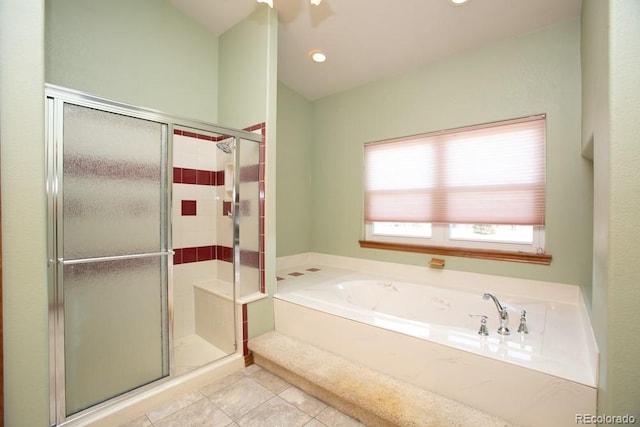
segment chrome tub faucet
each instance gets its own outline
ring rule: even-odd
[[[499,327],[497,332],[502,335],[510,335],[509,326],[509,316],[506,308],[502,306],[498,299],[493,295],[489,293],[485,293],[483,296],[483,299],[486,300],[492,299],[495,304],[498,311],[500,323],[500,327]]]

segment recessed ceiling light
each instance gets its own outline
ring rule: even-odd
[[[314,62],[321,63],[326,61],[326,55],[322,51],[318,49],[315,49],[310,51],[308,55]]]
[[[458,6],[466,4],[471,0],[449,0],[451,4]]]

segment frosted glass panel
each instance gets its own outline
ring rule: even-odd
[[[240,267],[239,296],[243,297],[260,291],[260,226],[260,150],[259,143],[253,141],[240,139],[240,146],[239,217],[240,224],[239,229]]]
[[[115,396],[168,375],[168,361],[164,350],[166,346],[162,325],[162,316],[166,314],[163,299],[163,285],[166,281],[161,268],[162,258],[154,257],[70,265],[64,266],[65,302],[65,358],[67,414],[72,414]]]
[[[141,253],[157,252],[161,250],[161,190],[162,124],[70,104],[64,104],[63,188],[64,208],[64,258],[68,259]]]
[[[64,366],[66,412],[67,416],[169,375],[167,275],[168,256],[158,254],[167,250],[167,194],[166,133],[164,124],[71,104],[65,102],[61,161],[62,171],[60,194],[62,198],[58,211],[60,224],[58,249],[63,261],[59,278],[62,284],[64,305]],[[99,258],[116,257],[109,260]]]

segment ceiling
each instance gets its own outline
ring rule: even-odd
[[[448,0],[323,0],[319,6],[310,5],[308,0],[274,0],[274,8],[279,12],[278,79],[286,85],[308,99],[313,100],[389,76],[413,69],[442,58],[475,49],[481,46],[551,25],[580,15],[582,0],[471,0],[465,5],[455,6]],[[258,7],[269,7],[254,0],[169,0],[173,5],[217,35],[221,34],[254,11]],[[308,52],[313,49],[322,49],[328,57],[327,62],[316,64],[309,59]]]

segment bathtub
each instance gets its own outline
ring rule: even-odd
[[[584,306],[571,288],[561,285],[542,284],[533,292],[534,283],[519,284],[517,279],[506,280],[467,273],[446,272],[446,279],[462,278],[461,283],[443,286],[441,275],[437,277],[429,269],[413,271],[415,280],[408,280],[402,266],[367,261],[360,271],[343,267],[350,261],[333,264],[321,264],[310,259],[306,264],[279,269],[278,291],[274,300],[276,330],[295,337],[396,378],[441,394],[520,425],[575,425],[575,413],[596,413],[597,375],[597,352]],[[511,335],[498,335],[498,312],[493,302],[481,298],[486,290],[496,295],[509,312]],[[526,310],[528,334],[517,333],[521,310]],[[487,315],[488,336],[479,335],[480,319],[469,314]],[[527,293],[519,295],[513,292],[514,285]],[[390,277],[388,271],[399,272]]]

